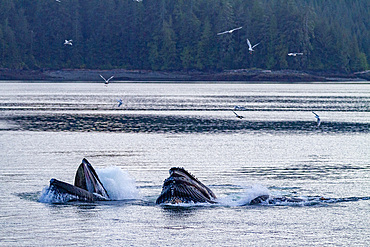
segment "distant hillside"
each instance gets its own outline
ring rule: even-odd
[[[370,59],[370,0],[195,0],[145,0],[141,1],[127,0],[116,1],[110,0],[7,0],[0,2],[0,68],[23,69],[115,69],[169,71],[215,71],[253,68],[279,70],[279,69],[325,71],[355,72],[369,69]],[[253,45],[259,43],[251,54],[248,50],[247,38]],[[243,27],[231,33],[216,34],[239,27]],[[72,40],[72,45],[64,44],[64,40]],[[288,53],[303,53],[295,56]]]

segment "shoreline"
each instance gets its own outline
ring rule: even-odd
[[[242,69],[219,71],[206,72],[198,71],[161,71],[139,70],[114,69],[110,70],[90,69],[71,69],[53,70],[49,69],[31,70],[9,69],[0,68],[0,81],[15,81],[19,80],[36,81],[53,81],[57,82],[70,81],[101,81],[100,74],[106,77],[114,76],[114,81],[127,81],[150,82],[154,81],[191,82],[214,81],[231,82],[279,82],[288,83],[311,82],[363,82],[370,81],[370,70],[352,73],[304,71],[290,70],[273,70],[251,69]]]

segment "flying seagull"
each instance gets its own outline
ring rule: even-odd
[[[303,55],[303,53],[288,53],[288,56],[294,56],[294,57],[298,55]]]
[[[122,99],[118,99],[120,100],[117,100],[118,104],[118,107],[120,107],[123,103]]]
[[[108,82],[115,76],[111,76],[109,79],[105,79],[101,74],[100,77],[104,80],[106,85],[110,83]]]
[[[234,105],[234,110],[245,110],[245,107],[237,105],[235,107]]]
[[[218,33],[217,34],[217,35],[230,34],[237,30],[241,29],[243,27],[240,27],[236,28],[226,31]]]
[[[243,116],[239,115],[233,110],[232,110],[234,114],[235,114],[237,118],[241,119],[244,118]]]
[[[321,123],[321,121],[319,115],[312,111],[312,112],[315,116],[315,117],[317,120],[317,126],[319,127]]]
[[[247,43],[249,47],[248,50],[249,48],[249,52],[251,55],[254,50],[252,49],[258,45],[260,44],[258,43],[252,46],[249,40],[250,39],[247,39]]]
[[[65,40],[64,45],[71,45],[72,47],[72,40]]]

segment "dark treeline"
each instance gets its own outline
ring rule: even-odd
[[[214,70],[252,68],[274,69],[325,70],[348,72],[366,70],[370,61],[370,0],[364,0],[144,0],[140,2],[131,0],[32,0],[0,0],[0,67],[5,68],[30,69],[47,68],[51,69],[72,68],[88,68],[111,69],[116,68],[154,70]],[[248,51],[247,38],[254,44],[260,42],[252,55]],[[217,33],[240,26],[244,27],[230,34],[217,35]],[[302,52],[303,56],[288,56],[288,52]],[[66,39],[73,39],[73,46],[63,44]]]

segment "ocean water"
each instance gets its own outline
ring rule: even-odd
[[[370,242],[370,108],[370,84],[362,83],[265,84],[223,83],[111,83],[107,86],[101,83],[67,83],[3,82],[0,86],[0,246],[225,246],[368,246]],[[96,168],[104,185],[114,200],[108,202],[86,203],[67,203],[45,192],[52,177],[73,184],[75,172],[84,157]],[[184,167],[212,190],[218,198],[218,204],[184,204],[176,206],[156,205],[155,200],[160,194],[163,181],[168,177],[168,170],[174,166]],[[274,197],[300,197],[304,202],[280,202],[252,206],[247,204],[254,196],[266,193]],[[320,116],[321,123],[318,127],[312,110]],[[234,107],[243,118],[239,120],[232,111]]]

